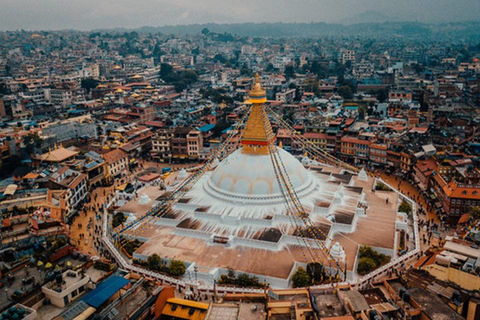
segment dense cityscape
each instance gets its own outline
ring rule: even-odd
[[[480,34],[472,32],[463,38],[458,26],[449,26],[450,36],[423,37],[416,32],[418,26],[391,31],[389,35],[253,36],[217,31],[201,25],[194,31],[166,34],[153,29],[80,31],[0,31],[0,291],[0,319],[373,319],[480,319]]]

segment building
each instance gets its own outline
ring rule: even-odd
[[[369,158],[370,160],[373,165],[385,166],[387,163],[387,148],[388,148],[386,144],[381,144],[373,143],[370,145]]]
[[[87,175],[88,183],[88,187],[95,186],[99,186],[106,183],[106,179],[108,175],[108,165],[101,156],[97,153],[93,151],[89,151],[84,155],[85,159],[81,171]]]
[[[141,105],[137,106],[132,106],[130,110],[127,114],[127,118],[129,122],[142,123],[154,120],[155,115],[156,111],[155,106],[152,106]]]
[[[152,139],[152,149],[151,154],[152,158],[159,160],[161,162],[167,162],[167,163],[171,162],[172,154],[171,144],[174,132],[174,130],[172,129],[167,128],[158,130],[154,137]]]
[[[71,302],[79,298],[82,293],[89,289],[93,288],[94,286],[89,277],[83,275],[77,271],[70,270],[58,275],[54,280],[49,282],[43,286],[41,290],[54,306],[62,308]]]
[[[327,146],[327,135],[324,133],[307,132],[303,134],[303,138],[316,147],[323,150],[326,150]]]
[[[370,146],[371,142],[367,140],[360,140],[362,139],[347,136],[341,137],[341,154],[343,157],[352,159],[356,162],[363,161],[368,161],[369,159]]]
[[[200,131],[194,130],[193,130],[188,133],[187,138],[187,151],[189,159],[196,160],[198,160],[200,156],[200,151],[203,147],[203,137]]]
[[[480,184],[473,184],[461,183],[454,180],[447,182],[440,174],[436,174],[431,181],[435,199],[436,199],[435,206],[438,209],[442,208],[445,213],[450,224],[455,225],[458,220],[463,213],[468,213],[472,207],[476,207],[480,206]]]
[[[421,160],[416,163],[413,168],[414,170],[413,176],[419,187],[422,191],[426,191],[430,184],[430,180],[433,173],[437,171],[438,167],[436,161],[432,159],[425,160]]]
[[[49,186],[53,189],[60,189],[64,190],[63,196],[66,202],[67,207],[66,210],[66,217],[63,217],[68,220],[72,213],[76,212],[77,208],[87,195],[88,190],[87,189],[88,182],[87,179],[87,175],[81,173],[77,171],[73,170],[66,166],[63,166],[55,172],[50,175],[49,180]]]
[[[172,159],[177,161],[182,160],[188,159],[188,142],[187,137],[191,130],[193,129],[189,127],[176,127],[174,130],[172,139],[171,141]]]
[[[343,50],[341,57],[342,64],[346,64],[348,61],[353,62],[355,62],[356,58],[355,51],[353,50]]]
[[[69,160],[73,160],[78,154],[78,152],[73,150],[67,149],[63,147],[58,147],[43,154],[34,156],[34,159],[39,162],[49,163],[58,165],[60,163]]]
[[[107,164],[107,180],[112,181],[128,171],[129,159],[128,154],[120,149],[115,149],[102,155],[103,158]]]
[[[186,300],[177,298],[169,298],[166,304],[159,319],[170,320],[204,320],[208,314],[209,304],[205,303],[198,302],[190,300]]]

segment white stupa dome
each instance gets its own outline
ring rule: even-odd
[[[223,200],[251,204],[257,203],[268,204],[279,203],[284,201],[274,169],[269,155],[255,155],[244,153],[239,149],[223,160],[213,172],[210,177],[204,184],[204,189],[212,196]],[[283,149],[277,147],[278,152],[293,187],[299,197],[313,192],[317,185],[311,175],[297,159]]]

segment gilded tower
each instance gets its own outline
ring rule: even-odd
[[[270,144],[274,143],[275,139],[268,117],[265,110],[264,105],[267,101],[266,96],[266,92],[261,83],[260,77],[257,73],[250,93],[250,97],[249,101],[252,105],[248,120],[247,121],[241,144],[243,145],[243,153],[258,155],[264,155],[268,154],[268,148]]]

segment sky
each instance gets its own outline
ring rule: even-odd
[[[342,23],[359,22],[358,18],[369,20],[379,16],[384,19],[426,22],[435,22],[480,20],[480,9],[479,0],[0,0],[0,30],[49,30],[68,29],[89,30],[103,28],[137,28],[143,26],[154,26],[214,23],[271,22],[315,22]]]

